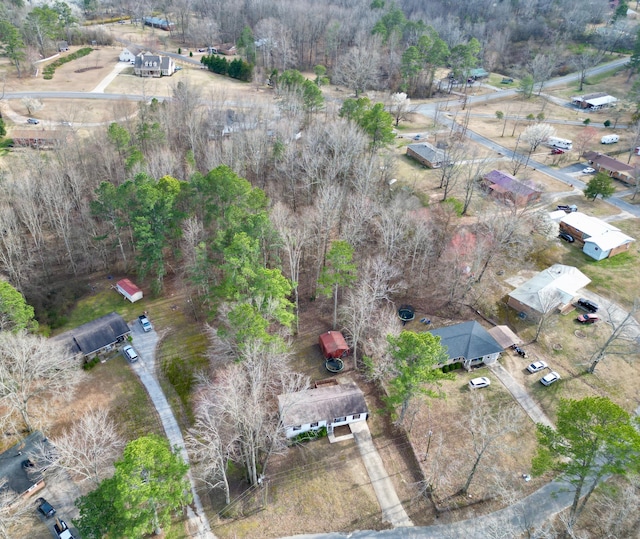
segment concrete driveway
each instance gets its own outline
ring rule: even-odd
[[[149,395],[159,416],[168,439],[171,446],[178,449],[186,463],[190,462],[188,456],[181,431],[170,406],[163,392],[156,375],[156,369],[155,352],[161,336],[154,330],[145,333],[137,319],[129,324],[132,336],[132,344],[138,353],[139,359],[134,363],[130,364],[134,371],[139,376]],[[202,539],[215,539],[196,489],[196,485],[190,470],[188,474],[193,497],[193,505],[187,507],[187,525],[189,529],[189,537],[194,537]]]
[[[350,428],[353,433],[364,464],[382,511],[383,522],[389,522],[394,528],[401,527],[409,527],[413,526],[398,497],[392,482],[387,473],[382,460],[376,448],[366,421],[360,421],[350,424]]]

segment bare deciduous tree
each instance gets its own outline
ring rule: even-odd
[[[74,422],[69,430],[61,436],[51,440],[56,449],[54,465],[65,470],[81,482],[89,481],[96,486],[105,478],[111,476],[113,472],[113,464],[119,456],[125,445],[125,441],[119,433],[115,422],[109,418],[107,410],[102,409],[87,411],[79,420]]]
[[[334,71],[334,75],[333,79],[336,83],[345,85],[353,91],[357,99],[363,91],[377,86],[380,73],[380,69],[381,61],[379,52],[379,47],[364,45],[353,47],[343,56],[339,60]]]
[[[405,121],[408,115],[411,111],[411,101],[404,92],[392,93],[389,100],[388,109],[394,119],[395,128],[399,126],[400,121]]]
[[[207,400],[207,413],[217,414],[219,422],[215,431],[222,440],[202,441],[209,444],[212,451],[216,451],[215,446],[228,448],[230,459],[245,468],[248,480],[251,485],[257,484],[260,470],[264,475],[269,456],[285,447],[284,435],[275,396],[307,388],[308,379],[300,374],[291,372],[287,366],[288,356],[277,343],[268,343],[252,341],[246,343],[242,351],[241,362],[229,364],[214,381],[208,382],[201,390],[203,395],[211,393]]]
[[[230,488],[227,473],[232,450],[233,435],[222,432],[224,425],[215,402],[211,399],[216,396],[214,391],[203,391],[198,398],[196,413],[196,420],[194,426],[190,429],[185,441],[195,463],[194,473],[198,479],[205,483],[211,490],[221,488],[224,492],[226,504],[230,504]]]
[[[497,411],[488,404],[482,395],[477,393],[472,393],[468,416],[461,425],[471,436],[471,454],[472,458],[471,467],[465,483],[458,492],[466,495],[474,478],[480,469],[483,459],[489,458],[492,454],[505,447],[498,444],[504,437],[510,434],[519,432],[523,427],[523,413],[519,406],[514,404],[500,406]]]
[[[33,423],[37,418],[33,411],[34,407],[40,407],[57,398],[71,399],[77,384],[81,381],[82,371],[78,360],[69,358],[61,344],[37,335],[31,335],[24,332],[18,333],[0,332],[0,403],[13,413],[18,414],[28,431],[32,431],[34,427]]]
[[[27,497],[22,497],[8,487],[6,477],[0,480],[0,539],[11,539],[16,537],[23,536],[24,528],[24,521],[26,514],[32,512],[33,508]],[[22,528],[19,532],[18,527]]]
[[[611,327],[612,331],[608,338],[603,342],[592,356],[588,372],[593,373],[601,361],[608,355],[620,355],[626,357],[634,357],[640,350],[640,326],[634,315],[640,311],[640,300],[636,299],[632,308],[628,313],[620,313],[614,307],[607,309],[607,315],[605,320]]]
[[[292,283],[294,295],[296,314],[296,328],[299,332],[299,297],[298,290],[300,275],[301,264],[305,247],[309,240],[310,232],[308,228],[306,219],[300,218],[291,212],[287,207],[278,202],[274,207],[271,213],[271,218],[274,226],[278,232],[282,248],[286,254],[289,268],[289,278]]]

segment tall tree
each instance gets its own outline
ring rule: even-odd
[[[19,78],[21,77],[22,73],[21,63],[26,57],[25,50],[25,46],[19,31],[18,28],[5,19],[4,21],[0,21],[0,43],[4,43],[4,53],[11,61],[15,67]]]
[[[584,190],[585,197],[595,200],[600,195],[604,199],[608,198],[615,193],[615,187],[612,178],[603,172],[598,172],[588,183]]]
[[[331,246],[326,256],[326,260],[318,282],[322,294],[328,296],[333,295],[334,300],[333,329],[336,329],[337,323],[338,293],[340,288],[347,286],[356,281],[357,275],[357,268],[353,261],[353,247],[347,242],[343,240],[337,240],[332,242]]]
[[[377,86],[380,73],[380,67],[381,63],[379,54],[374,47],[363,45],[356,47],[352,47],[345,55],[341,57],[334,71],[334,75],[333,79],[336,83],[345,85],[353,91],[357,100],[361,93],[369,89]]]
[[[191,502],[191,489],[186,475],[189,467],[178,453],[171,450],[167,441],[154,434],[131,441],[125,448],[123,458],[115,464],[115,473],[113,477],[102,481],[96,490],[76,501],[80,514],[77,525],[83,536],[89,538],[100,538],[107,534],[112,537],[141,537],[152,533],[159,534],[163,528],[169,525],[173,514]]]
[[[533,460],[533,474],[540,474],[548,470],[554,470],[561,473],[573,485],[574,495],[567,522],[570,531],[580,516],[599,482],[605,477],[612,474],[625,476],[640,471],[640,422],[637,417],[632,418],[629,413],[605,397],[587,397],[581,400],[560,399],[555,429],[541,424],[537,424],[538,451]]]
[[[397,406],[401,407],[397,417],[398,423],[402,424],[409,409],[412,400],[421,393],[433,398],[441,396],[441,392],[437,391],[433,386],[439,386],[441,381],[453,379],[453,373],[445,373],[437,366],[447,361],[448,357],[446,350],[440,343],[440,338],[428,332],[418,333],[403,330],[398,337],[388,336],[389,352],[394,361],[394,376],[389,383],[389,395],[387,399],[387,405],[395,412]]]
[[[34,310],[32,306],[27,303],[23,295],[8,282],[0,279],[0,331],[20,331],[25,329],[32,330],[37,328],[37,323],[34,319]]]

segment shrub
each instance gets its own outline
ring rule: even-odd
[[[178,50],[178,54],[182,54],[182,50],[179,46]]]
[[[100,361],[98,357],[97,356],[87,361],[83,364],[83,370],[88,371],[95,367],[99,362]]]
[[[327,431],[326,427],[321,427],[320,429],[313,431],[308,431],[300,434],[290,440],[291,444],[301,443],[318,439],[327,436]]]
[[[607,119],[606,121],[605,119],[604,126],[608,128],[609,126],[610,128],[611,122],[611,121]]]

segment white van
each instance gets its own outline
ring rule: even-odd
[[[619,140],[619,136],[616,134],[609,134],[611,135],[606,135],[601,138],[601,143],[604,144],[610,144],[617,143]]]

